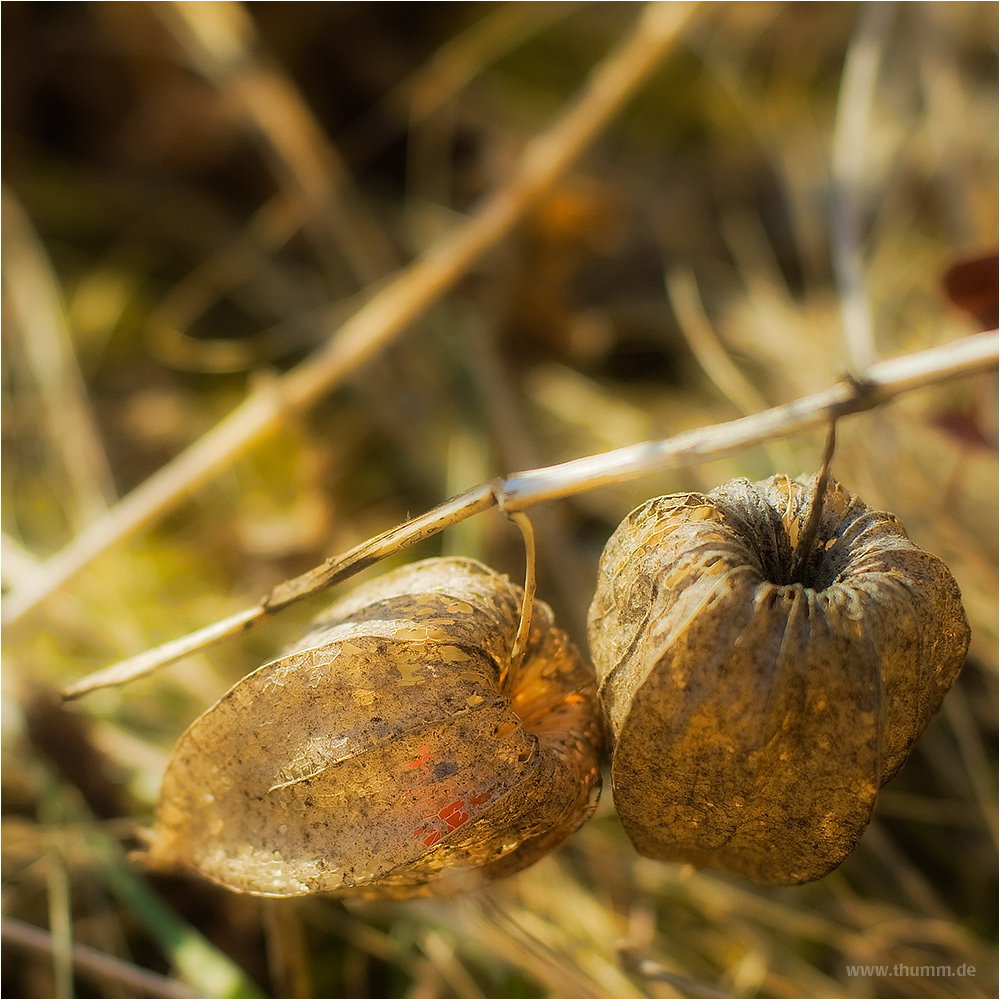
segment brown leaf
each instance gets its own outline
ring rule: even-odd
[[[1000,320],[1000,254],[993,252],[957,261],[948,269],[942,280],[943,287],[950,301],[977,320],[979,330],[995,330]]]

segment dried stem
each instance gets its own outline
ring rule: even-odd
[[[830,466],[836,445],[836,420],[830,424],[824,449],[820,471],[817,477],[806,523],[799,538],[793,557],[790,577],[792,582],[802,582],[805,567],[813,548],[821,520],[829,476]]]
[[[85,945],[73,944],[70,954],[75,967],[94,976],[113,981],[145,994],[158,997],[192,998],[200,995],[180,983]],[[54,945],[50,933],[5,915],[0,918],[0,927],[5,945],[44,954],[52,953]]]
[[[501,677],[501,686],[508,675],[515,676],[523,659],[529,635],[536,588],[535,566],[536,560],[534,531],[530,519],[522,512],[511,512],[507,515],[516,525],[520,531],[524,542],[525,552],[525,577],[524,590],[518,628],[511,653],[509,670]]]
[[[849,377],[826,390],[750,416],[696,430],[666,440],[645,443],[546,468],[516,474],[503,481],[479,484],[423,515],[403,523],[292,580],[279,585],[255,607],[92,674],[64,690],[64,697],[77,697],[102,687],[122,684],[255,626],[286,606],[344,580],[385,557],[480,512],[496,507],[508,512],[520,510],[532,504],[646,476],[672,468],[700,463],[749,448],[762,442],[808,431],[851,414],[871,410],[901,394],[996,368],[1000,351],[1000,335],[995,331],[965,338],[944,346],[872,365],[862,378]]]
[[[844,415],[872,409],[900,394],[996,367],[998,358],[998,332],[994,331],[961,339],[950,344],[875,364],[859,377],[848,377],[830,388],[747,417],[687,432],[668,439],[643,443],[541,469],[516,474],[503,482],[502,509],[520,509],[545,500],[557,499],[601,486],[630,480],[650,474],[740,452],[763,443],[814,429]]]
[[[274,433],[291,413],[306,407],[344,379],[401,332],[461,277],[482,253],[502,238],[645,80],[695,9],[695,3],[650,3],[623,44],[605,56],[565,115],[526,146],[509,182],[441,243],[431,247],[353,315],[323,348],[279,379],[255,389],[234,411],[54,555],[4,601],[2,616],[5,625],[21,618],[113,544],[127,538],[232,465],[233,460]]]
[[[495,484],[487,483],[460,494],[419,517],[406,521],[297,577],[278,585],[255,606],[236,613],[208,626],[100,670],[65,689],[63,697],[74,698],[101,688],[119,685],[142,677],[161,667],[208,648],[261,624],[283,608],[351,576],[391,554],[441,531],[473,515],[496,505]]]

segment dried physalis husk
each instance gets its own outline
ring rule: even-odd
[[[961,669],[970,637],[958,587],[944,563],[910,543],[894,515],[873,510],[834,481],[827,485],[818,533],[797,582],[790,580],[793,553],[809,512],[816,481],[777,476],[759,483],[737,479],[707,494],[681,494],[652,499],[629,514],[606,545],[589,619],[589,634],[607,726],[614,740],[613,787],[616,811],[639,853],[736,873],[767,883],[792,884],[819,878],[839,864],[854,847],[869,821],[877,791],[899,769]]]
[[[510,665],[523,591],[473,560],[452,558],[418,562],[358,588],[318,618],[313,630],[288,653],[244,678],[184,733],[167,768],[147,859],[155,865],[186,864],[211,880],[238,891],[279,897],[326,891],[399,897],[472,888],[525,868],[562,843],[593,811],[599,790],[599,725],[594,675],[541,602],[535,602],[526,652],[519,666]]]

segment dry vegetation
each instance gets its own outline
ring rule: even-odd
[[[126,859],[139,826],[149,822],[166,760],[183,729],[237,679],[275,654],[323,603],[315,597],[248,634],[135,683],[62,706],[52,692],[95,669],[249,606],[276,584],[479,481],[753,413],[831,385],[844,370],[962,338],[979,327],[943,297],[939,280],[951,263],[997,242],[997,4],[721,3],[699,9],[623,109],[611,110],[584,150],[473,256],[309,402],[266,421],[200,477],[169,473],[173,496],[149,511],[6,629],[3,716],[4,996],[976,997],[996,995],[997,476],[995,376],[961,378],[842,422],[833,473],[872,506],[896,512],[915,541],[946,560],[961,585],[974,636],[965,672],[901,774],[884,790],[862,844],[837,872],[805,888],[771,889],[636,857],[605,794],[595,818],[558,853],[497,888],[444,902],[347,904],[331,898],[267,901],[233,895],[192,877],[149,876]],[[327,341],[404,266],[453,234],[516,173],[524,145],[557,118],[643,9],[631,3],[8,4],[4,4],[4,587],[15,598],[51,556],[96,522],[125,524],[116,504],[250,397],[258,400]],[[650,495],[817,467],[823,439],[818,432],[535,507],[540,593],[581,646],[599,551],[625,512]],[[388,562],[442,553],[469,555],[519,577],[523,558],[519,534],[496,512],[467,519]],[[852,965],[887,966],[888,974],[850,975]]]

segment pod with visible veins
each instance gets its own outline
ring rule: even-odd
[[[816,481],[776,476],[764,482],[733,481],[706,494],[679,494],[650,500],[632,512],[610,538],[601,561],[597,590],[589,615],[589,635],[606,721],[613,744],[613,794],[620,821],[642,855],[737,873],[765,883],[789,884],[818,879],[840,863],[854,847],[869,821],[877,791],[900,767],[962,668],[970,637],[957,583],[942,561],[911,543],[894,515],[873,510],[834,481],[827,485],[817,536],[798,580],[790,579],[794,550],[805,523]]]
[[[526,652],[519,667],[511,668],[510,657],[519,620],[522,590],[478,562],[455,558],[418,562],[357,588],[317,620],[311,633],[284,655],[243,679],[185,731],[166,771],[147,858],[152,865],[184,864],[232,890],[279,897],[330,891],[359,895],[401,897],[470,889],[526,867],[563,842],[593,812],[599,790],[600,727],[593,674],[542,603],[535,601]]]

